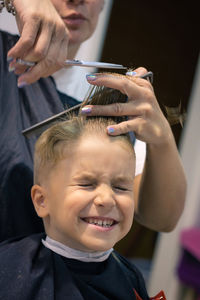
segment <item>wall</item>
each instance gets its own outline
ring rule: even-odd
[[[149,289],[150,295],[154,295],[158,290],[163,289],[166,294],[166,298],[170,300],[179,300],[179,283],[176,274],[176,268],[180,253],[179,237],[181,230],[197,225],[200,226],[200,147],[200,140],[199,136],[200,120],[199,114],[200,112],[200,58],[196,71],[188,112],[187,120],[181,142],[180,152],[186,174],[188,185],[186,203],[184,212],[175,230],[171,233],[165,234],[161,234],[158,241],[154,256],[151,275],[150,274]]]

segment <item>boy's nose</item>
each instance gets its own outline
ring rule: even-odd
[[[114,197],[114,192],[113,194],[112,188],[105,186],[107,187],[103,186],[98,188],[98,192],[94,200],[95,205],[102,207],[111,208],[116,205]]]

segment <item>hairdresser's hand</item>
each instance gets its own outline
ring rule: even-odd
[[[18,80],[18,84],[29,84],[35,82],[41,77],[46,77],[58,70],[61,66],[61,63],[67,58],[68,36],[68,32],[64,23],[50,0],[36,0],[32,1],[28,0],[14,0],[14,5],[17,13],[16,18],[20,35],[21,35],[19,40],[15,45],[8,53],[8,57],[13,58],[10,64],[10,69],[14,69],[16,74],[22,74]],[[27,67],[16,63],[14,59],[19,58],[29,61],[39,62],[25,73]]]
[[[99,115],[110,116],[128,116],[128,120],[120,123],[116,125],[110,126],[107,129],[109,135],[117,135],[133,131],[135,132],[136,138],[141,140],[149,144],[153,144],[155,145],[168,143],[172,139],[173,139],[170,127],[160,108],[154,93],[153,88],[149,81],[139,78],[139,76],[143,75],[148,71],[143,68],[139,68],[134,71],[136,72],[135,76],[122,76],[124,75],[117,76],[113,74],[105,74],[98,73],[87,77],[88,83],[99,86],[104,86],[120,90],[124,94],[128,96],[128,103],[120,103],[101,106],[88,105],[84,108],[83,113],[89,116]]]

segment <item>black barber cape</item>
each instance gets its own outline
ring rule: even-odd
[[[31,201],[30,191],[33,183],[33,157],[34,145],[37,137],[33,135],[30,139],[23,136],[22,131],[23,130],[54,115],[63,111],[66,106],[70,107],[79,103],[75,100],[67,95],[64,100],[64,95],[57,92],[55,84],[52,77],[42,78],[37,82],[22,88],[17,88],[17,82],[18,76],[13,72],[8,72],[7,52],[17,41],[19,37],[2,31],[0,31],[0,241],[20,235],[29,235],[35,233],[44,231],[42,220],[37,216]]]
[[[114,251],[105,262],[82,262],[72,259],[65,258],[55,253],[47,248],[42,244],[41,239],[46,237],[44,234],[38,234],[27,237],[11,239],[0,244],[0,300],[55,300],[81,300],[85,299],[92,300],[130,300],[136,299],[134,289],[143,300],[149,299],[145,287],[144,281],[139,271],[124,258]]]

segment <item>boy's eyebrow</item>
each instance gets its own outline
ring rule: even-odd
[[[74,176],[73,178],[76,179],[94,179],[95,177],[95,176],[89,173],[85,172],[81,173],[80,175],[80,173]]]

